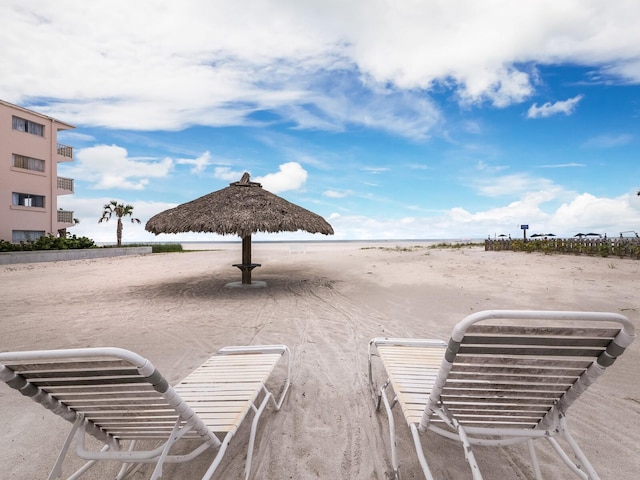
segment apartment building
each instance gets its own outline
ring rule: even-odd
[[[73,194],[74,190],[74,179],[58,177],[58,162],[73,162],[73,148],[57,142],[58,132],[75,128],[70,125],[39,113],[0,100],[0,239],[17,243],[21,241],[33,240],[50,233],[57,236],[58,232],[74,225],[73,212],[57,209],[57,195]]]

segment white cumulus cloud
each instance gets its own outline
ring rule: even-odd
[[[275,173],[270,173],[260,177],[256,177],[255,181],[260,182],[265,189],[275,193],[293,190],[298,190],[302,188],[306,182],[308,175],[307,171],[297,162],[289,162],[279,166],[279,171]]]
[[[175,163],[182,165],[192,165],[191,173],[196,174],[202,173],[212,162],[211,152],[207,151],[198,157],[194,159],[176,159]]]
[[[229,167],[215,167],[214,172],[214,176],[215,178],[231,182],[239,181],[242,177],[245,171],[235,170]]]
[[[374,0],[310,0],[296,3],[289,0],[216,2],[201,0],[133,2],[127,0],[91,1],[79,8],[76,0],[36,1],[6,0],[0,3],[2,59],[0,63],[0,88],[4,99],[76,124],[135,130],[175,130],[194,125],[223,126],[256,124],[255,112],[271,111],[300,128],[340,130],[346,124],[360,125],[415,138],[426,138],[441,122],[441,113],[431,98],[444,93],[466,105],[486,102],[498,108],[521,102],[535,94],[537,65],[570,63],[589,67],[603,77],[640,82],[640,31],[637,27],[640,6],[637,2],[531,1],[493,0],[485,2],[470,0],[393,2]],[[573,99],[530,107],[533,118],[571,111],[579,100]],[[25,56],[24,45],[39,46]]]
[[[153,159],[138,157],[130,157],[126,149],[116,145],[96,145],[96,146],[80,149],[76,153],[76,160],[72,166],[65,166],[64,170],[65,174],[70,174],[74,178],[92,183],[92,188],[99,189],[110,189],[143,190],[148,183],[150,178],[159,178],[166,177],[173,168],[173,160],[169,158],[159,159]]]
[[[527,115],[528,118],[543,118],[558,114],[571,115],[575,110],[578,103],[582,100],[583,96],[581,94],[563,101],[558,101],[554,103],[548,102],[539,107],[534,103],[529,109]]]

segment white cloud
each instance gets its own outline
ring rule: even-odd
[[[572,163],[556,164],[541,165],[539,168],[548,168],[552,169],[559,168],[579,168],[584,167],[587,165],[579,163],[573,162]]]
[[[586,230],[598,233],[607,233],[611,235],[617,235],[620,231],[637,230],[640,223],[640,201],[635,195],[630,194],[615,198],[601,198],[585,193],[575,197],[571,201],[560,206],[553,216],[553,222],[559,225],[564,225],[564,229],[579,231]]]
[[[503,165],[488,165],[485,161],[479,160],[476,165],[476,170],[484,172],[489,173],[502,171],[508,169],[508,167]]]
[[[528,224],[531,232],[553,233],[559,236],[571,237],[579,231],[589,231],[616,236],[622,231],[637,229],[640,219],[640,200],[633,193],[616,198],[601,198],[586,194],[575,196],[555,210],[547,211],[542,208],[545,198],[533,195],[525,196],[520,200],[504,206],[476,212],[472,212],[460,207],[455,207],[430,217],[374,218],[363,216],[333,214],[328,218],[336,233],[336,239],[457,239],[484,238],[499,234],[507,234],[518,239],[522,234],[519,225]]]
[[[239,181],[242,177],[245,171],[239,171],[233,170],[229,167],[216,167],[214,170],[214,176],[215,178],[231,182]]]
[[[575,97],[553,103],[548,102],[539,107],[534,103],[529,109],[527,115],[528,118],[543,118],[559,114],[571,115],[583,97],[582,95],[577,95]]]
[[[640,76],[640,60],[631,58],[614,64],[604,70],[615,77],[621,77],[626,80],[632,83],[637,83]]]
[[[447,2],[387,2],[372,0],[247,1],[225,2],[157,0],[150,9],[148,2],[94,1],[79,9],[75,0],[32,2],[5,0],[0,4],[2,60],[0,64],[0,88],[4,98],[76,124],[124,129],[174,130],[193,125],[248,125],[256,123],[254,112],[269,110],[304,128],[341,129],[345,122],[423,139],[440,124],[440,114],[429,97],[433,89],[452,94],[468,105],[487,101],[498,108],[523,101],[532,95],[536,80],[535,65],[568,63],[590,66],[605,76],[621,76],[627,81],[640,82],[640,31],[637,27],[640,5],[632,2],[539,1],[533,2],[454,0]],[[531,107],[534,116],[568,111],[569,106],[560,102]],[[24,45],[39,45],[33,53],[24,55]]]
[[[362,170],[368,173],[376,175],[383,173],[384,173],[390,170],[388,167],[370,167],[366,166],[368,167],[363,167]]]
[[[212,164],[211,152],[207,151],[198,157],[194,159],[176,159],[175,163],[177,164],[192,165],[191,173],[197,174],[201,173],[205,170],[207,166]]]
[[[279,171],[275,173],[271,173],[260,177],[256,177],[255,181],[260,182],[265,189],[273,193],[278,193],[293,190],[298,190],[302,188],[306,182],[308,175],[307,171],[297,162],[288,162],[279,166]]]
[[[94,136],[87,134],[80,133],[72,130],[67,130],[58,132],[58,141],[63,142],[61,143],[67,142],[75,144],[82,142],[93,142],[96,140]]]
[[[584,143],[583,147],[606,148],[613,148],[622,146],[626,145],[632,141],[634,137],[630,134],[617,134],[619,135],[604,134],[590,139]]]
[[[510,195],[520,196],[532,192],[546,192],[550,196],[560,191],[562,188],[554,184],[551,180],[522,173],[509,175],[474,178],[472,182],[473,186],[480,195],[491,197]]]
[[[505,107],[515,103],[519,103],[523,101],[533,93],[533,89],[530,83],[529,76],[527,73],[519,71],[514,68],[500,68],[498,69],[491,69],[474,71],[473,74],[467,77],[463,77],[458,80],[462,86],[459,90],[459,95],[463,104],[470,104],[479,103],[485,100],[489,101],[496,107]]]
[[[173,168],[173,162],[169,157],[161,160],[138,157],[129,157],[126,149],[116,145],[98,145],[77,150],[75,162],[71,165],[66,165],[60,168],[61,172],[78,180],[82,180],[92,183],[94,189],[110,189],[143,190],[148,183],[150,178],[159,178],[166,177]]]
[[[340,198],[344,198],[352,194],[353,194],[353,192],[349,190],[336,190],[330,189],[325,191],[322,195],[331,198],[339,199]]]

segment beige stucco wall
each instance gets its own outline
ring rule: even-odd
[[[68,226],[57,222],[57,162],[71,159],[60,157],[57,152],[57,131],[74,128],[54,119],[0,100],[0,239],[11,241],[13,230],[33,230],[56,234],[58,229]],[[12,192],[45,196],[45,208],[17,206],[12,205]],[[45,162],[44,172],[12,167],[13,153],[42,160]],[[44,125],[44,136],[19,131],[12,129],[12,119],[13,115],[39,124]]]

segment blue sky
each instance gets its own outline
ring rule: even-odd
[[[61,142],[75,146],[75,162],[60,165],[59,175],[75,178],[75,195],[59,197],[59,206],[73,211],[80,222],[72,231],[100,242],[115,241],[115,224],[98,224],[103,205],[113,199],[131,204],[142,225],[125,224],[124,241],[234,239],[200,234],[154,236],[143,230],[144,222],[156,213],[224,187],[247,171],[268,190],[324,216],[336,230],[333,239],[481,238],[502,234],[521,236],[520,224],[529,224],[529,232],[571,236],[578,232],[597,232],[615,236],[626,230],[640,231],[640,70],[640,4],[635,1],[489,1],[277,0],[217,2],[202,0],[24,2],[5,0],[0,7],[0,97],[77,126],[59,137]],[[257,239],[322,239],[326,237],[299,234],[257,235]]]

